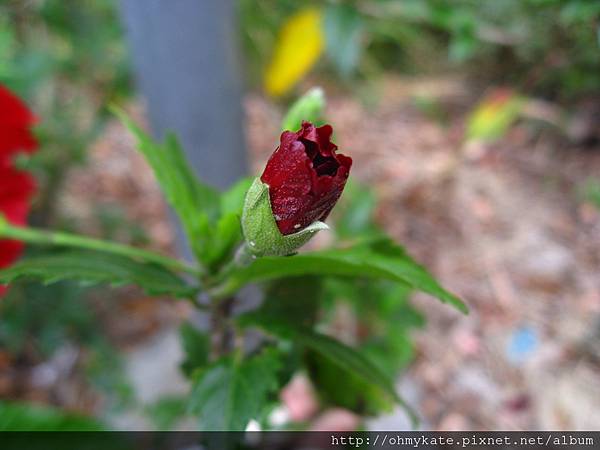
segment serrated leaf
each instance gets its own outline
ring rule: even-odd
[[[190,412],[199,417],[199,431],[243,431],[251,419],[258,417],[269,403],[269,397],[279,389],[278,374],[282,366],[280,353],[273,348],[266,348],[259,354],[251,356],[245,359],[238,359],[232,355],[224,357],[199,373],[198,377],[194,385],[190,402]]]
[[[33,257],[22,260],[12,266],[0,271],[0,284],[8,284],[21,279],[36,279],[48,284],[64,280],[71,280],[78,281],[84,285],[109,284],[113,286],[132,285],[137,285],[150,295],[169,295],[181,298],[190,298],[199,292],[197,288],[189,285],[183,280],[165,268],[155,264],[138,262],[123,256],[100,252],[82,251],[69,251],[49,255]]]
[[[0,431],[101,431],[106,428],[99,422],[93,419],[74,414],[65,413],[59,410],[45,407],[26,404],[12,403],[0,401]]]
[[[407,410],[414,422],[416,418],[413,412],[403,400],[397,394],[391,379],[378,367],[356,350],[326,335],[316,332],[309,328],[296,323],[291,320],[283,320],[279,317],[272,316],[259,311],[243,315],[238,319],[240,324],[244,326],[256,326],[268,333],[284,339],[288,339],[313,351],[345,371],[350,373],[366,383],[377,386],[389,399],[395,401]]]
[[[169,203],[177,213],[187,234],[191,246],[195,254],[200,261],[204,261],[212,241],[211,227],[218,220],[220,213],[220,204],[219,193],[211,187],[200,182],[192,171],[176,138],[173,134],[168,134],[163,144],[156,143],[120,110],[114,109],[130,132],[135,135],[138,141],[138,149],[145,157],[152,169]]]
[[[236,291],[247,283],[266,281],[285,277],[306,275],[363,277],[390,280],[429,294],[444,302],[452,305],[464,313],[468,311],[466,305],[457,297],[446,290],[420,265],[411,258],[403,248],[386,238],[378,238],[350,248],[326,250],[300,254],[286,258],[274,257],[266,257],[258,258],[249,265],[232,273],[222,291],[216,294],[224,296]]]

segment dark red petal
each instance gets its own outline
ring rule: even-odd
[[[262,181],[268,185],[273,213],[278,226],[284,235],[293,232],[293,222],[298,215],[302,215],[304,210],[310,205],[311,201],[310,191],[311,187],[312,168],[303,143],[298,140],[297,133],[285,132],[281,135],[281,144],[270,158],[261,177]]]
[[[307,122],[303,122],[301,129],[297,133],[285,132],[280,137],[280,145],[270,158],[261,177],[262,182],[268,184],[272,209],[279,229],[284,234],[294,233],[306,227],[315,221],[325,219],[342,193],[352,162],[351,158],[335,153],[337,146],[331,142],[332,128],[328,124],[317,128]]]

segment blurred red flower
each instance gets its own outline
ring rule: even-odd
[[[19,152],[31,153],[36,149],[37,143],[31,132],[31,127],[35,122],[35,118],[23,102],[0,84],[0,167],[5,167],[10,165],[13,157]]]
[[[308,122],[303,122],[299,132],[284,131],[280,138],[280,145],[271,156],[261,177],[261,182],[268,184],[272,210],[279,229],[283,235],[296,233],[317,220],[324,221],[342,194],[353,160],[342,154],[336,154],[337,146],[331,142],[332,127],[328,125],[317,127]]]
[[[35,190],[35,181],[29,174],[16,169],[13,165],[13,158],[20,152],[32,153],[36,148],[37,143],[31,131],[31,127],[35,121],[34,116],[20,99],[0,85],[0,213],[11,223],[19,225],[25,224],[29,209],[30,199]],[[23,243],[5,239],[0,241],[0,268],[6,267],[13,263],[20,255],[23,249]],[[6,288],[0,285],[0,296],[4,293]]]

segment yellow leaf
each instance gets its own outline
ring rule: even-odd
[[[502,137],[509,129],[518,118],[521,112],[523,104],[523,98],[519,96],[511,90],[503,88],[499,88],[491,91],[486,96],[469,116],[467,126],[467,138],[470,140],[476,140],[493,141]]]
[[[290,89],[312,68],[323,52],[325,39],[322,29],[322,14],[320,10],[312,8],[306,8],[294,14],[284,23],[279,33],[273,57],[266,71],[264,79],[264,86],[267,93],[272,96],[279,96],[285,93]]]

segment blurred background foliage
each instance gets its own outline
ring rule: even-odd
[[[266,66],[265,89],[274,95],[281,95],[293,87],[299,76],[290,76],[291,66],[304,73],[312,67],[306,61],[314,61],[324,73],[334,73],[344,80],[369,79],[389,70],[410,74],[438,73],[442,70],[465,69],[482,82],[507,84],[530,93],[564,101],[574,96],[600,88],[600,62],[598,55],[600,44],[600,3],[583,0],[481,0],[361,0],[310,2],[299,11],[296,2],[284,0],[240,0],[240,16],[247,61],[256,82]],[[308,20],[301,20],[308,13]],[[274,87],[272,80],[280,84]],[[278,79],[276,72],[284,78]]]
[[[69,167],[85,161],[86,150],[102,130],[108,116],[106,106],[109,102],[129,95],[131,86],[129,79],[128,58],[114,2],[87,0],[71,3],[58,0],[20,1],[7,0],[0,4],[0,81],[27,101],[39,120],[37,133],[42,149],[30,163],[41,185],[33,219],[36,224],[47,225],[56,222],[56,198]]]
[[[87,0],[72,2],[57,0],[31,1],[8,0],[0,3],[0,82],[26,100],[38,119],[36,131],[41,151],[29,160],[20,162],[35,173],[39,187],[30,222],[40,226],[59,225],[64,229],[77,230],[81,225],[58,211],[58,199],[69,169],[85,163],[87,150],[104,129],[108,116],[106,106],[109,102],[128,97],[131,92],[128,58],[114,2]],[[72,370],[77,369],[92,386],[117,399],[115,405],[130,398],[130,392],[121,370],[122,362],[118,353],[106,337],[93,304],[93,293],[72,283],[63,283],[47,286],[36,283],[16,283],[0,306],[0,352],[14,363],[16,368],[25,370],[19,377],[27,379],[27,368],[45,368],[49,379],[39,381],[51,383],[56,359],[64,357],[65,348],[72,350]],[[102,232],[107,237],[124,226],[124,220],[115,212],[107,212],[100,208],[97,212]],[[34,411],[31,423],[48,421],[62,428],[61,419]],[[19,408],[8,422],[11,428],[29,416]],[[10,395],[19,397],[27,394],[16,389]],[[61,403],[60,398],[48,398],[50,403]],[[12,410],[3,404],[2,411],[8,415]],[[76,428],[84,423],[75,419]],[[126,227],[135,233],[136,228]],[[43,361],[51,361],[44,367]]]

